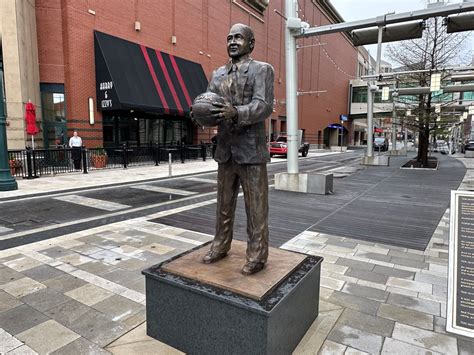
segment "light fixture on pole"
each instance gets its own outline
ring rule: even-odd
[[[406,115],[409,116],[411,116],[411,110],[410,109],[406,111]]]
[[[91,97],[88,98],[89,117],[89,121],[90,125],[94,125],[95,121],[94,104],[93,98]]]
[[[463,112],[462,119],[467,119],[468,113],[469,112]]]
[[[385,43],[410,39],[421,38],[423,33],[424,26],[423,21],[413,22],[388,26],[384,26],[382,30],[382,42]],[[359,30],[355,30],[351,32],[351,35],[355,46],[358,46],[370,44],[378,44],[378,34],[379,30],[377,26],[370,28],[366,28]]]
[[[435,113],[440,113],[441,111],[441,104],[437,103],[439,104],[435,104]]]
[[[451,33],[458,32],[474,30],[474,13],[467,13],[465,14],[457,14],[452,16],[448,16],[446,19],[447,29],[447,33]],[[467,2],[466,0],[463,2]]]
[[[469,115],[474,115],[474,105],[472,105],[468,107],[468,111]]]
[[[390,90],[388,86],[384,86],[383,88],[382,86],[382,101],[387,101],[389,98],[389,90]]]
[[[440,90],[441,88],[441,73],[434,73],[431,75],[430,92],[435,92]]]

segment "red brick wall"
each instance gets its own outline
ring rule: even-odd
[[[41,82],[65,83],[68,127],[69,132],[77,128],[88,147],[102,146],[102,129],[100,112],[96,112],[96,122],[93,126],[89,125],[88,112],[88,97],[95,97],[95,75],[93,30],[97,30],[201,63],[209,78],[213,70],[227,61],[225,38],[231,24],[241,22],[252,26],[256,37],[256,47],[252,57],[271,63],[275,69],[275,96],[277,103],[273,117],[285,116],[285,105],[280,102],[285,99],[284,21],[272,9],[284,12],[284,0],[272,0],[263,17],[263,23],[231,2],[217,0],[36,0]],[[341,34],[321,36],[320,42],[326,43],[323,47],[318,46],[298,50],[299,91],[327,90],[327,93],[299,96],[299,128],[305,128],[307,134],[314,135],[329,124],[338,122],[339,114],[347,113],[347,100],[349,80],[326,55],[325,50],[343,71],[355,75],[357,52]],[[312,25],[328,24],[330,20],[309,0],[300,0],[301,16]],[[207,141],[213,135],[212,131],[197,130],[197,140]],[[314,38],[297,41],[305,45],[319,42]],[[134,21],[141,21],[141,32],[134,31]],[[177,36],[177,45],[171,45],[171,35]],[[278,120],[275,130],[279,131],[281,126]],[[95,11],[95,15],[88,13],[89,9]]]

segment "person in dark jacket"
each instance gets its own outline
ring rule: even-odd
[[[218,163],[218,187],[216,233],[210,251],[203,257],[203,262],[212,263],[225,257],[230,249],[233,236],[233,227],[237,197],[240,184],[243,190],[246,210],[248,239],[246,257],[247,261],[242,270],[243,274],[249,275],[261,270],[268,259],[268,182],[266,164],[270,159],[266,141],[265,121],[273,111],[274,88],[274,71],[270,64],[253,60],[250,56],[255,44],[254,34],[251,28],[242,24],[234,24],[227,37],[227,50],[231,61],[214,71],[208,90],[220,95],[227,101],[223,104],[214,102],[213,116],[219,119],[216,150],[214,158]]]

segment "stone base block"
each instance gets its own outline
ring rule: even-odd
[[[391,150],[389,151],[389,155],[392,156],[407,156],[407,153],[405,149],[400,149],[398,150],[393,151]]]
[[[390,157],[385,155],[376,155],[378,156],[374,156],[370,157],[364,156],[362,162],[363,165],[384,166],[389,166]]]
[[[474,151],[466,150],[465,153],[464,157],[467,158],[474,158]]]
[[[321,257],[303,255],[302,261],[293,268],[259,300],[242,295],[227,288],[218,287],[198,280],[199,273],[193,273],[193,266],[215,268],[214,274],[227,275],[227,282],[235,283],[235,287],[256,278],[267,279],[266,273],[273,272],[271,266],[272,247],[268,263],[263,270],[254,275],[248,276],[238,275],[240,268],[234,270],[232,259],[239,258],[239,266],[245,262],[245,245],[242,252],[233,252],[234,246],[227,257],[213,264],[203,266],[198,258],[209,248],[201,246],[172,259],[143,271],[146,281],[147,335],[189,354],[291,354],[318,315],[320,279]],[[170,268],[190,273],[188,278],[165,270],[168,263]],[[172,266],[173,260],[188,257],[185,263]],[[272,263],[278,263],[282,255],[276,255]],[[196,262],[191,261],[193,253],[197,253]],[[283,253],[302,255],[279,249]]]
[[[330,150],[333,152],[346,152],[347,150],[347,146],[330,146]]]
[[[327,194],[333,192],[333,173],[327,174],[322,173],[318,174],[311,174],[301,173],[297,174],[283,173],[275,174],[275,189],[278,190],[290,191],[306,193],[321,194]]]

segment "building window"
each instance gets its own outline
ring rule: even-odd
[[[354,87],[353,89],[352,102],[355,103],[366,103],[367,101],[367,88],[365,87]]]
[[[261,14],[265,11],[269,4],[269,0],[243,0],[244,4],[245,3],[251,7],[256,10]]]
[[[41,99],[41,107],[43,122],[43,136],[45,148],[54,148],[66,144],[68,139],[67,134],[67,130],[66,103],[64,89],[64,84],[52,84],[40,83]]]
[[[354,87],[353,90],[352,99],[352,103],[367,103],[367,87]],[[379,92],[375,92],[373,95],[373,102],[376,103],[388,102],[392,101],[392,93],[389,94],[389,99],[385,101],[382,101],[382,95],[380,91]]]
[[[464,92],[463,95],[463,100],[467,100],[474,101],[474,92]]]
[[[44,92],[41,93],[43,112],[43,118],[45,122],[66,122],[65,101],[65,97],[64,93]]]

